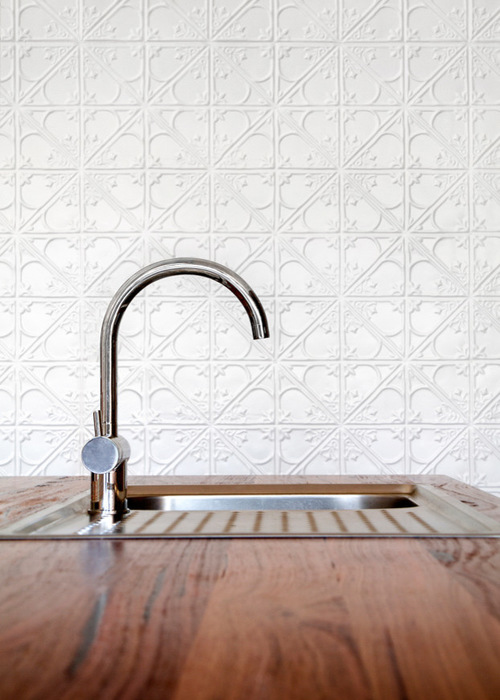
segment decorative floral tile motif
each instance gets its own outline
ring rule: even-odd
[[[98,401],[98,328],[110,297],[126,278],[149,262],[188,255],[216,260],[242,273],[260,295],[270,320],[271,339],[254,344],[242,306],[224,289],[193,277],[164,280],[136,299],[124,317],[120,340],[120,424],[132,447],[132,473],[193,474],[446,473],[500,494],[500,5],[492,0],[105,0],[5,0],[0,11],[0,474],[82,474],[79,453]]]

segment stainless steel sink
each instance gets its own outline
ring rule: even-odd
[[[189,486],[131,486],[127,494],[129,512],[122,517],[88,515],[88,494],[80,494],[64,503],[51,507],[0,530],[0,539],[160,538],[187,537],[442,537],[500,537],[500,524],[461,501],[431,486],[407,484],[314,484],[310,485],[211,485]]]
[[[417,507],[417,503],[405,496],[394,494],[300,494],[250,495],[246,494],[210,496],[194,495],[158,495],[129,497],[128,502],[130,510],[187,511],[286,511],[352,510],[400,508],[406,508]]]

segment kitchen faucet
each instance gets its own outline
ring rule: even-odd
[[[226,267],[215,262],[193,258],[177,258],[154,263],[143,268],[129,278],[118,290],[110,302],[103,320],[100,339],[100,409],[93,413],[95,436],[86,443],[82,451],[82,462],[91,473],[91,502],[89,512],[107,516],[118,516],[127,512],[127,498],[126,471],[127,461],[130,456],[130,449],[126,440],[118,435],[117,414],[117,343],[119,326],[124,313],[134,297],[152,282],[174,275],[196,275],[215,280],[230,289],[243,305],[249,317],[254,340],[270,337],[266,315],[259,298],[241,277]]]

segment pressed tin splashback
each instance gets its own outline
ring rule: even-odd
[[[194,280],[168,280],[140,296],[125,316],[120,354],[120,425],[132,448],[131,473],[176,474],[446,473],[500,494],[500,6],[496,0],[117,0],[12,0],[2,3],[0,29],[0,469],[3,474],[82,474],[79,451],[91,429],[90,415],[98,400],[98,330],[110,296],[131,273],[150,262],[177,256],[209,257],[237,271],[256,289],[270,317],[272,340],[253,345],[239,306],[225,290]]]

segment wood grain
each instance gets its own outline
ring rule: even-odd
[[[500,544],[499,540],[435,539],[210,540],[39,542],[1,542],[0,584],[0,695],[3,700],[126,698],[197,700],[393,699],[486,700],[500,697]],[[65,479],[37,487],[35,482],[1,480],[0,514],[4,521],[47,505],[46,498],[67,497],[86,487],[82,479]],[[491,497],[441,477],[421,478],[420,483],[445,483],[447,489],[471,500],[492,517],[499,517],[500,509]],[[21,501],[28,496],[26,511]]]

